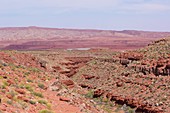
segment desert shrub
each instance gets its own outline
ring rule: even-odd
[[[47,103],[47,105],[46,103],[47,109],[51,109],[51,105],[52,107],[51,103]]]
[[[5,86],[9,86],[8,82],[7,81],[3,81],[3,85]]]
[[[28,76],[29,74],[30,76],[30,72],[25,72],[24,75]]]
[[[25,85],[25,87],[28,91],[32,92],[33,90],[33,88],[29,85]]]
[[[11,91],[7,93],[13,97],[11,98],[14,98],[16,94],[16,93],[17,92]]]
[[[29,79],[27,79],[27,82],[29,82],[33,83],[33,80]]]
[[[46,100],[38,100],[38,103],[43,104],[45,104],[46,106],[47,102]]]
[[[5,89],[6,87],[6,85],[1,85],[0,87],[1,89]]]
[[[32,104],[36,104],[36,102],[32,100],[30,100],[29,103]]]
[[[43,97],[42,93],[38,92],[33,92],[34,95],[38,97],[43,98]]]
[[[94,92],[95,91],[90,90],[86,95],[85,93],[85,97],[88,98],[93,98]]]
[[[44,110],[39,111],[39,113],[55,113],[49,110],[44,109]]]
[[[38,83],[38,87],[42,89],[46,88],[45,87],[45,85],[41,83]]]
[[[33,67],[29,69],[30,71],[36,73],[41,71],[37,68],[33,68]]]
[[[13,101],[11,100],[7,100],[7,104],[12,105],[13,103]]]

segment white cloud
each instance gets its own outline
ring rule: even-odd
[[[170,7],[164,4],[149,3],[144,3],[142,4],[137,4],[123,5],[121,8],[122,11],[129,12],[134,12],[147,13],[151,13],[155,12],[155,13],[163,11],[169,11],[170,9]]]
[[[20,0],[1,0],[0,3],[0,13],[5,12],[9,13],[14,12],[22,12],[33,9],[32,10],[36,11],[31,13],[38,13],[51,9],[50,11],[55,10],[55,11],[60,13],[74,10],[78,10],[99,11],[104,11],[127,12],[125,13],[132,12],[141,12],[146,13],[162,11],[168,11],[170,10],[169,6],[170,4],[166,4],[164,2],[160,2],[160,0],[26,0],[28,1]],[[167,0],[165,0],[166,2],[167,3]]]
[[[117,4],[120,1],[118,0],[30,0],[26,1],[20,0],[9,0],[7,1],[8,0],[0,2],[0,8],[7,9],[18,8],[18,7],[22,8],[26,7],[24,8],[35,7],[51,7],[62,8],[60,7],[68,8],[72,8],[93,9],[107,8],[110,7],[110,8]]]

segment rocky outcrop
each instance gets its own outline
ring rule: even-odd
[[[163,58],[159,58],[156,62],[156,60],[150,60],[146,58],[145,59],[147,60],[143,60],[143,55],[139,53],[136,53],[130,52],[128,53],[122,53],[119,55],[119,59],[116,60],[117,63],[117,60],[120,64],[130,69],[134,69],[137,72],[141,72],[145,75],[150,74],[154,74],[156,76],[162,75],[163,76],[169,76],[170,74],[170,59],[166,58],[167,59]],[[135,61],[139,63],[140,64],[134,64],[133,61]],[[115,59],[117,58],[112,58]]]
[[[91,75],[83,74],[82,77],[89,80],[93,78],[95,78],[95,76]]]
[[[40,67],[47,69],[47,62],[43,60],[41,60],[39,61]]]
[[[120,63],[126,67],[127,67],[130,62],[130,60],[126,59],[120,59]]]
[[[101,89],[96,89],[98,90],[94,91],[93,97],[96,98],[102,96],[105,92],[105,91]]]
[[[63,74],[68,77],[71,77],[76,74],[78,69],[83,66],[93,58],[90,57],[68,57],[64,58],[70,61],[67,62],[64,62],[60,64],[66,66],[66,69],[65,70],[61,70],[60,68],[60,73]]]
[[[139,53],[131,52],[127,53],[121,53],[119,56],[119,58],[122,58],[127,59],[133,61],[137,61],[142,59],[143,57],[143,55]]]
[[[71,80],[62,80],[61,83],[66,84],[64,85],[69,86],[74,85],[74,82]]]
[[[153,74],[157,76],[161,75],[164,76],[170,76],[170,70],[169,66],[170,64],[166,62],[169,62],[169,60],[158,60],[157,62],[153,62],[149,64],[148,65],[152,65],[148,67],[147,65],[135,65],[129,67],[129,68],[133,68],[135,71],[140,72],[141,72],[146,75],[147,74]]]

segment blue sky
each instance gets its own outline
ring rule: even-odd
[[[122,30],[138,30],[161,31],[170,31],[170,0],[26,0],[0,0],[0,27],[31,26],[51,27],[60,28],[70,28],[93,29],[101,29]]]

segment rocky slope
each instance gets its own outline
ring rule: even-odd
[[[67,51],[63,52],[59,51],[51,53],[52,52],[47,52],[46,55],[42,52],[41,53],[45,58],[53,62],[52,70],[62,76],[64,76],[70,81],[67,81],[66,85],[73,88],[78,94],[81,94],[90,99],[94,103],[96,107],[104,110],[104,112],[134,112],[157,113],[170,113],[170,98],[169,86],[170,81],[169,74],[170,70],[169,66],[170,62],[170,40],[166,39],[161,39],[150,44],[145,48],[132,51],[126,51],[122,53],[116,53],[112,51],[106,50],[101,50],[77,51]],[[62,59],[56,61],[57,57]],[[88,107],[88,105],[85,106]]]
[[[170,71],[170,40],[163,39],[155,42],[154,43],[143,49],[121,53],[117,55],[113,56],[113,59],[99,58],[94,59],[90,62],[84,67],[76,74],[71,78],[78,83],[81,87],[91,89],[88,91],[93,91],[93,98],[103,98],[104,100],[115,101],[116,103],[129,105],[133,108],[135,108],[136,112],[162,113],[162,112],[166,113],[170,113],[170,100],[169,89],[170,77],[169,79]]]
[[[44,62],[36,58],[29,54],[20,53],[13,51],[1,51],[0,54],[0,112],[3,113],[48,113],[69,113],[81,113],[80,108],[76,107],[75,105],[71,105],[65,102],[66,101],[64,97],[56,96],[56,92],[52,91],[50,85],[53,84],[53,81],[56,80],[54,75],[51,74],[44,68],[45,64]]]
[[[22,112],[41,113],[45,112],[64,113],[78,113],[82,112],[87,113],[127,113],[125,112],[134,113],[134,112],[141,113],[141,112],[148,113],[170,113],[170,94],[169,90],[170,82],[170,39],[160,39],[162,40],[155,41],[144,48],[128,51],[118,52],[108,49],[92,49],[84,51],[82,50],[64,50],[60,49],[48,51],[0,51],[0,112],[14,113]]]

